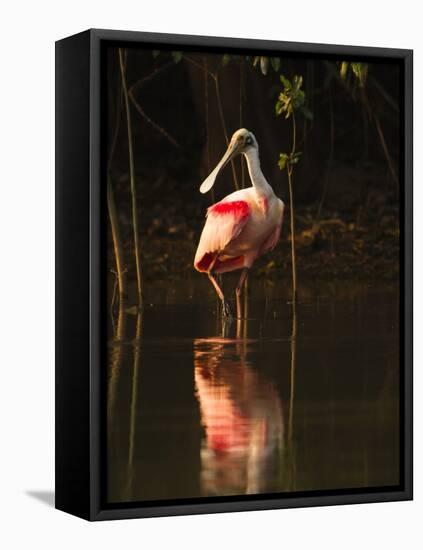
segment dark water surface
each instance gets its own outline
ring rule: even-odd
[[[247,321],[222,324],[218,307],[205,279],[195,284],[157,285],[149,291],[145,312],[142,317],[127,311],[116,316],[110,329],[107,400],[107,497],[109,502],[120,502],[213,496],[395,485],[399,483],[399,369],[398,296],[391,286],[350,283],[306,285],[300,288],[295,315],[289,301],[289,288],[281,289],[279,284],[252,282],[249,289]]]

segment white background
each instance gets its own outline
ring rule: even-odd
[[[146,1],[73,0],[68,2],[16,1],[2,4],[0,83],[0,225],[1,252],[0,285],[0,365],[2,375],[0,385],[0,545],[4,548],[109,548],[189,548],[203,549],[296,547],[316,549],[422,548],[422,460],[421,349],[419,329],[422,315],[422,296],[419,284],[423,274],[419,245],[422,241],[423,224],[417,212],[422,204],[420,152],[423,146],[419,130],[422,117],[422,19],[418,12],[419,2],[407,0],[362,1],[294,0],[290,2],[262,0],[203,1],[164,0]],[[54,41],[90,27],[136,30],[409,48],[415,49],[415,201],[416,207],[415,310],[416,339],[415,362],[415,501],[411,502],[143,520],[133,520],[91,524],[57,511],[29,493],[53,491],[54,443],[54,278]]]

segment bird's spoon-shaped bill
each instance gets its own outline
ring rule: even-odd
[[[227,150],[220,161],[209,175],[204,181],[200,187],[199,191],[203,194],[209,191],[213,186],[215,182],[216,178],[219,173],[223,168],[234,156],[240,152],[240,148],[238,142],[232,143],[232,141],[229,145]]]

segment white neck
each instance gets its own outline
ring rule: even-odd
[[[260,162],[258,152],[256,148],[249,148],[244,154],[246,158],[250,177],[252,184],[259,195],[263,195],[267,196],[273,194],[273,190],[266,180],[261,170],[260,166]]]

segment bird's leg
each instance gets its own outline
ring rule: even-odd
[[[216,280],[212,272],[213,271],[208,271],[208,276],[216,291],[222,303],[223,313],[225,317],[232,317],[231,311],[228,303],[225,298],[222,290]]]
[[[236,288],[236,297],[237,315],[237,319],[241,319],[242,318],[241,309],[241,293],[246,280],[248,275],[248,268],[243,268],[240,277],[238,284]]]

